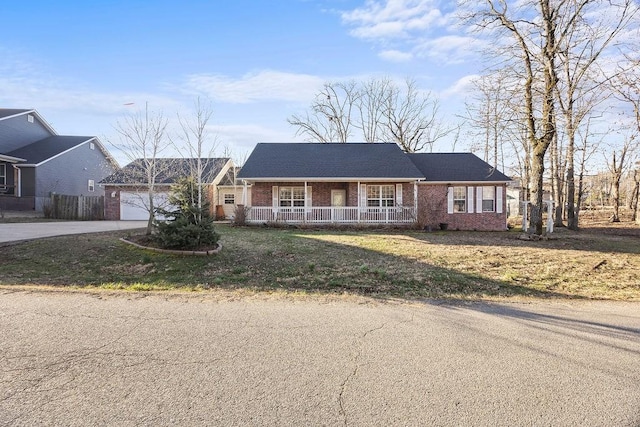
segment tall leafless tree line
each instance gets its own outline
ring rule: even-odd
[[[601,137],[594,132],[596,118],[602,116],[619,82],[620,71],[611,62],[623,59],[622,53],[634,51],[629,42],[634,40],[631,34],[638,29],[638,4],[632,0],[528,0],[524,1],[490,0],[478,1],[466,0],[461,3],[462,18],[481,32],[492,37],[492,49],[489,55],[498,65],[490,68],[485,76],[476,83],[477,98],[468,106],[468,116],[476,122],[470,122],[485,133],[485,154],[492,148],[494,164],[498,165],[498,149],[504,149],[505,141],[518,160],[520,176],[528,191],[527,197],[532,203],[531,224],[537,233],[542,233],[543,183],[548,168],[552,184],[553,197],[557,204],[556,219],[557,224],[565,215],[569,228],[577,228],[581,188],[580,181],[576,189],[576,175],[583,176],[585,164]],[[628,73],[636,72],[627,62],[622,68]]]

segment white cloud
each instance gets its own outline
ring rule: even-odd
[[[325,81],[322,77],[305,74],[298,74],[267,70],[246,74],[238,79],[222,75],[202,74],[192,75],[188,77],[183,89],[189,92],[201,93],[216,101],[231,103],[248,103],[262,101],[309,101]]]
[[[383,1],[367,0],[363,7],[350,11],[341,13],[342,22],[355,27],[351,32],[353,36],[365,39],[382,39],[407,38],[414,32],[424,32],[430,29],[444,26],[446,21],[435,0],[389,0]]]
[[[378,56],[383,59],[392,62],[407,62],[413,59],[414,55],[410,52],[404,52],[397,50],[384,50],[379,53]]]
[[[425,40],[416,46],[414,52],[416,56],[430,58],[438,62],[451,64],[460,63],[469,58],[477,55],[484,47],[484,42],[478,39],[472,37],[453,35],[444,36]]]
[[[480,76],[476,74],[472,74],[463,77],[459,79],[452,85],[441,92],[440,95],[443,99],[460,96],[463,97],[468,94],[472,87],[473,81],[479,78]]]

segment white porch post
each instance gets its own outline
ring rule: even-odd
[[[245,207],[246,206],[247,200],[247,188],[248,190],[247,182],[243,180],[243,188],[242,199],[242,203]]]
[[[308,194],[307,181],[305,181],[304,184],[304,207],[303,222],[306,223],[306,219],[308,211],[308,205],[307,207],[308,199]]]
[[[418,183],[416,180],[414,183],[414,204],[413,209],[416,220],[417,222],[418,212]]]
[[[362,211],[361,202],[361,184],[359,180],[357,183],[357,203],[358,205],[357,212],[358,224],[361,220],[361,215]]]

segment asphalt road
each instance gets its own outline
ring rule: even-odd
[[[156,295],[27,291],[0,287],[0,425],[216,425],[443,426],[640,426],[640,304],[622,303],[543,303],[523,304],[466,303],[462,304],[378,302],[352,298],[272,298],[205,293],[194,295]]]
[[[21,223],[0,223],[0,243],[33,239],[63,235],[122,230],[129,229],[142,228],[146,227],[146,221],[67,221],[63,222],[43,222]]]

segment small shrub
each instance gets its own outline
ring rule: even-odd
[[[43,214],[45,218],[49,219],[53,218],[54,208],[53,210],[53,205],[50,203],[45,203],[43,206]]]
[[[243,205],[237,205],[234,210],[234,213],[233,224],[238,226],[242,226],[246,225],[246,223],[248,215],[250,208]]]

